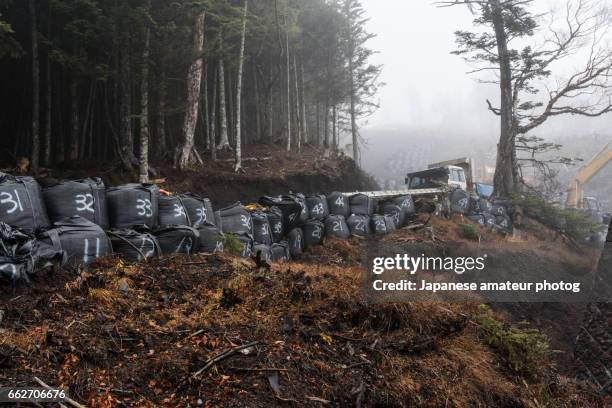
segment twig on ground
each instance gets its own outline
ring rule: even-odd
[[[193,374],[194,377],[197,377],[218,362],[233,355],[242,350],[260,344],[260,341],[255,341],[231,349],[221,353],[214,357],[208,360],[206,364],[200,369]]]
[[[63,399],[71,405],[77,408],[84,408],[86,407],[77,402],[67,396]],[[54,389],[48,385],[42,381],[42,380],[35,376],[34,375],[34,380],[40,385],[45,388],[49,390],[50,390]]]

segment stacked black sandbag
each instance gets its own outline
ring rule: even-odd
[[[470,210],[470,205],[469,194],[464,190],[457,188],[450,193],[450,207],[452,212],[463,214],[468,214]]]
[[[371,216],[375,212],[377,205],[377,200],[364,194],[355,194],[349,197],[350,213],[358,215],[362,215]]]
[[[272,260],[272,254],[270,246],[261,244],[255,244],[253,247],[252,251],[254,256],[259,256],[260,259],[264,261],[269,262]]]
[[[366,215],[362,215],[352,214],[346,221],[347,224],[352,235],[363,236],[367,236],[371,234],[370,221],[370,217]]]
[[[51,222],[56,222],[77,215],[94,223],[105,229],[109,228],[108,219],[106,197],[106,189],[104,184],[100,178],[89,178],[77,180],[66,180],[60,181],[56,184],[43,189],[43,196],[48,215]]]
[[[240,234],[244,234],[251,237],[253,232],[253,226],[251,218],[251,215],[241,203],[238,202],[234,204],[218,211],[220,222],[221,230],[223,233]]]
[[[301,209],[300,213],[298,217],[299,221],[299,225],[303,225],[309,218],[309,210],[307,205],[306,204],[306,199],[304,195],[300,193],[296,193],[295,196],[296,200],[297,200],[301,207]]]
[[[109,232],[114,253],[118,254],[128,261],[141,261],[161,255],[161,250],[155,237],[151,234],[147,232],[128,229],[117,229]]]
[[[283,237],[284,233],[283,220],[283,215],[281,211],[278,207],[273,206],[273,207],[268,208],[265,212],[270,228],[271,237],[273,242],[277,243],[281,241]]]
[[[215,219],[212,204],[210,200],[191,193],[184,193],[179,196],[185,209],[192,227],[197,227],[201,225],[215,226],[217,225]]]
[[[371,218],[371,230],[376,234],[386,234],[389,232],[387,228],[387,223],[384,215],[376,214],[374,214]]]
[[[507,215],[507,211],[505,205],[499,202],[495,202],[494,204],[493,202],[490,212],[491,214],[497,217],[502,217]]]
[[[223,252],[224,248],[224,244],[223,233],[222,235],[215,226],[202,225],[198,227],[199,238],[198,241],[198,251],[202,252],[211,253]]]
[[[180,225],[189,226],[192,224],[188,216],[181,197],[177,196],[160,195],[158,204],[159,222],[159,226],[163,227]]]
[[[264,211],[257,210],[251,213],[251,217],[253,225],[253,239],[256,244],[271,245],[273,241],[270,225],[268,217]],[[281,226],[281,232],[282,230],[282,224]]]
[[[496,225],[503,231],[507,233],[513,232],[512,231],[512,222],[509,216],[505,215],[499,215],[495,217],[495,225]]]
[[[396,224],[396,220],[393,216],[389,215],[384,215],[387,231],[389,233],[394,231],[397,229]]]
[[[476,214],[472,215],[468,215],[466,218],[473,222],[474,222],[482,226],[486,226],[486,222],[485,217],[484,215]]]
[[[350,231],[344,217],[340,215],[335,215],[331,214],[324,220],[325,230],[325,235],[328,236],[335,237],[343,239],[347,239],[350,235]]]
[[[387,215],[393,218],[395,225],[395,229],[403,227],[405,223],[405,214],[401,207],[397,205],[390,201],[383,203],[382,208],[383,215]]]
[[[233,234],[234,236],[242,246],[242,247],[241,251],[239,255],[242,257],[247,258],[251,256],[253,252],[252,253],[253,247],[253,241],[250,235],[244,234]]]
[[[106,193],[108,208],[109,224],[112,229],[129,229],[144,226],[154,230],[158,223],[158,212],[159,190],[154,184],[135,184],[133,183],[120,186],[108,188]]]
[[[34,275],[37,271],[40,268],[55,264],[61,264],[63,256],[63,252],[55,250],[52,246],[36,239],[32,236],[12,227],[5,223],[0,221],[0,280],[6,280],[15,285],[20,279],[28,283],[30,275]]]
[[[304,236],[303,232],[301,228],[298,227],[291,230],[288,235],[289,249],[290,254],[292,258],[296,258],[300,256],[303,252],[304,248]]]
[[[308,220],[303,226],[302,228],[304,236],[304,244],[305,248],[309,248],[317,245],[321,245],[323,241],[325,228],[324,224],[320,221],[316,220]]]
[[[327,202],[327,198],[323,195],[311,195],[306,197],[306,205],[308,209],[309,213],[311,219],[318,220],[324,220],[329,214],[329,210]]]
[[[49,227],[50,223],[44,204],[41,189],[35,179],[31,177],[16,177],[4,173],[0,173],[0,221],[5,223],[14,228],[20,229],[29,233],[34,233]]]
[[[300,215],[303,210],[302,206],[295,195],[283,195],[281,196],[264,196],[259,199],[259,204],[269,208],[276,207],[280,210],[283,216],[283,233],[286,234],[292,229],[298,226],[300,222]]]
[[[111,242],[102,228],[98,225],[86,219],[79,216],[73,216],[54,223],[52,228],[44,232],[39,235],[39,240],[53,246],[56,251],[62,251],[64,255],[62,264],[73,267],[81,265],[86,265],[98,258],[111,255],[112,251]]]
[[[491,214],[487,212],[485,212],[481,215],[483,216],[485,221],[485,225],[487,228],[491,228],[494,226],[496,221],[496,217]]]
[[[346,218],[350,215],[350,206],[348,197],[343,194],[339,192],[333,192],[327,196],[327,203],[329,210],[330,215],[340,215]]]
[[[173,225],[157,230],[154,234],[158,242],[160,248],[163,255],[176,253],[187,254],[192,254],[197,251],[200,234],[197,229],[194,228],[187,225]]]
[[[270,248],[271,254],[271,261],[276,262],[286,262],[290,260],[289,245],[287,241],[280,241],[282,242],[272,244]]]
[[[401,208],[405,220],[416,212],[414,202],[412,196],[408,194],[391,198],[391,202],[397,205]]]
[[[492,209],[491,203],[485,198],[479,196],[475,194],[470,194],[470,213],[475,214],[490,213]]]

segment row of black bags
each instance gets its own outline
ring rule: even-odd
[[[453,213],[463,214],[467,219],[480,225],[491,229],[508,233],[512,232],[513,223],[510,214],[512,207],[507,201],[501,200],[491,200],[483,196],[457,188],[450,192],[449,199],[450,211]]]

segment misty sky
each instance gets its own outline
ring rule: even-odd
[[[436,129],[454,135],[478,135],[494,140],[498,135],[498,120],[486,108],[485,99],[497,100],[498,88],[494,85],[487,85],[476,82],[477,76],[465,74],[471,68],[459,57],[449,53],[455,49],[454,31],[458,29],[471,29],[472,17],[467,8],[461,6],[439,9],[429,0],[362,0],[370,18],[369,31],[378,35],[370,43],[370,47],[381,52],[373,58],[373,62],[384,65],[381,79],[388,84],[379,91],[380,110],[367,121],[366,129],[387,128]],[[555,135],[572,135],[578,133],[609,133],[612,115],[595,119],[580,118],[575,116],[552,120],[534,133],[544,136]],[[553,8],[561,0],[537,0],[538,7]]]

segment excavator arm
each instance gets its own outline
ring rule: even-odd
[[[577,208],[581,208],[582,206],[584,185],[590,181],[594,176],[612,160],[612,142],[608,142],[601,151],[594,156],[586,165],[581,168],[568,187],[568,194],[566,204],[568,207]]]

